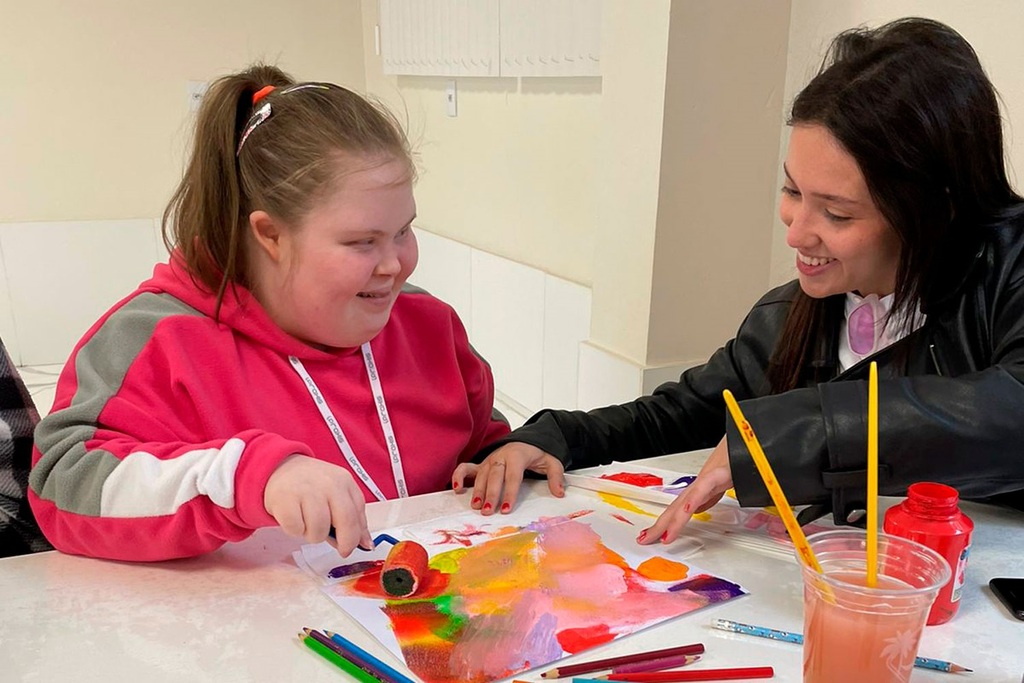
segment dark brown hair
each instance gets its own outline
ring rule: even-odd
[[[257,64],[240,73],[223,77],[211,84],[198,111],[191,154],[184,174],[163,215],[163,237],[168,249],[175,249],[194,280],[217,295],[217,312],[228,284],[249,286],[244,236],[250,213],[260,209],[287,224],[296,225],[347,173],[396,159],[408,163],[410,180],[415,173],[410,147],[400,124],[384,107],[342,87],[324,82],[297,89],[295,80],[276,67]],[[267,103],[270,107],[270,117],[252,128],[253,114]],[[252,96],[267,85],[276,87],[254,105]],[[240,140],[246,128],[251,131],[240,148]]]
[[[898,321],[913,313],[948,286],[949,275],[974,255],[985,227],[1020,209],[1021,198],[1012,190],[1006,175],[1001,117],[996,92],[971,45],[954,29],[933,20],[906,17],[872,30],[860,28],[847,31],[834,38],[818,74],[798,95],[793,103],[789,125],[823,125],[858,163],[874,203],[900,240],[901,250],[896,276],[892,314]],[[793,303],[767,373],[774,394],[818,380],[814,363],[835,327],[822,322],[835,319],[836,297],[814,299],[800,291]]]

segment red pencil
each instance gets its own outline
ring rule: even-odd
[[[604,680],[637,683],[672,683],[692,681],[709,681],[763,678],[770,678],[774,676],[774,671],[772,667],[751,667],[674,671],[615,674],[599,677]]]
[[[555,668],[541,674],[542,678],[556,678],[573,676],[580,674],[609,669],[626,664],[677,655],[695,655],[704,653],[704,644],[698,643],[659,650],[598,660]]]

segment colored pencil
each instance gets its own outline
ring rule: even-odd
[[[390,683],[382,672],[378,668],[351,654],[325,634],[313,629],[304,628],[303,631],[307,636],[312,638],[360,669],[371,677],[373,681],[383,681],[386,683]]]
[[[711,625],[717,629],[797,644],[803,644],[803,634],[795,633],[763,627],[750,625],[723,619],[715,619]]]
[[[676,655],[695,655],[704,653],[704,645],[700,643],[692,644],[648,652],[609,658],[576,664],[557,667],[541,674],[542,678],[554,678],[567,677],[603,670],[610,670],[618,666]]]
[[[351,676],[356,680],[362,683],[379,683],[379,680],[369,674],[314,637],[305,634],[300,632],[299,636],[302,641],[307,647]]]
[[[822,574],[822,569],[808,543],[806,538],[793,513],[752,428],[744,416],[738,404],[730,391],[726,389],[722,392],[727,406],[750,453],[790,537],[796,548],[806,564]]]
[[[869,368],[867,425],[868,429],[867,452],[867,477],[866,564],[866,579],[867,587],[874,588],[877,584],[878,563],[877,559],[878,547],[878,386],[877,363],[872,361]]]
[[[396,670],[337,633],[328,630],[324,633],[337,645],[350,654],[352,659],[364,662],[370,665],[378,671],[377,677],[386,683],[415,683],[412,679]]]
[[[795,633],[741,623],[723,619],[715,619],[711,625],[717,629],[798,644],[803,644],[803,634]],[[953,673],[969,673],[973,670],[951,662],[936,659],[921,657],[916,657],[914,667]]]
[[[760,678],[771,678],[775,675],[773,667],[767,666],[760,667],[743,667],[678,671],[671,671],[618,674],[599,677],[599,680],[628,682],[633,683],[677,683],[691,681],[707,681],[730,680]]]
[[[623,665],[613,668],[610,675],[614,676],[615,674],[651,671],[658,671],[680,667],[688,665],[697,661],[702,657],[699,655],[674,655],[676,656],[665,657]]]

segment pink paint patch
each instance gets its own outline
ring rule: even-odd
[[[557,632],[556,637],[563,650],[571,655],[582,651],[611,641],[615,637],[606,624],[598,624],[590,627],[565,629]]]
[[[556,577],[557,585],[556,602],[560,605],[571,606],[570,610],[580,616],[601,613],[601,606],[611,600],[617,599],[628,591],[624,573],[620,567],[604,564],[596,564],[585,568],[578,568],[571,573],[560,574]]]
[[[633,522],[627,518],[615,513],[611,513],[611,516],[616,519],[632,526],[636,526]]]
[[[663,478],[649,473],[638,473],[624,472],[607,475],[603,475],[599,478],[606,479],[641,487],[654,486],[659,486],[664,484]]]

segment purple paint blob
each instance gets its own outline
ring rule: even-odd
[[[328,577],[334,579],[362,574],[368,571],[379,568],[383,566],[383,560],[372,560],[370,561],[363,561],[335,567],[327,573]]]
[[[668,592],[676,592],[685,590],[706,597],[712,603],[723,601],[744,594],[743,590],[739,585],[708,574],[701,574],[668,588]]]

